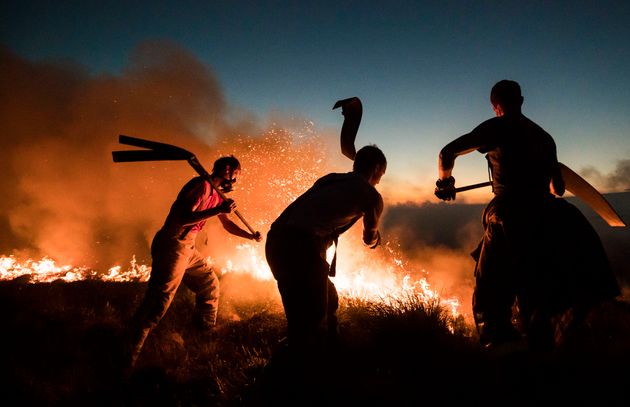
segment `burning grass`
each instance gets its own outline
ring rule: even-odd
[[[276,405],[287,402],[317,402],[323,405],[358,404],[410,405],[430,400],[471,402],[503,399],[533,401],[546,397],[567,400],[596,395],[603,400],[612,400],[625,377],[612,371],[615,366],[624,367],[630,360],[630,308],[626,302],[610,303],[590,324],[581,344],[552,354],[513,353],[504,355],[486,353],[479,349],[472,328],[436,301],[428,302],[414,295],[388,302],[378,302],[355,298],[343,298],[340,310],[340,344],[318,358],[307,375],[295,367],[282,344],[286,322],[278,298],[270,293],[274,282],[253,280],[251,276],[230,274],[222,276],[223,294],[219,318],[220,330],[214,338],[195,332],[189,323],[194,296],[182,286],[168,313],[148,340],[136,370],[128,380],[122,380],[116,368],[120,332],[142,297],[145,282],[107,282],[92,280],[27,284],[21,279],[0,282],[0,309],[2,313],[2,393],[4,398],[14,397],[25,405],[68,405],[72,404],[126,406],[163,405],[183,406],[204,405]],[[243,286],[249,287],[249,295],[232,295]]]

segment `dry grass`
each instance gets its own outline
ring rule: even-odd
[[[559,351],[544,354],[528,352],[488,353],[478,348],[474,331],[460,319],[453,319],[438,303],[426,304],[413,296],[390,304],[344,299],[340,309],[340,344],[317,356],[307,372],[300,370],[282,345],[286,321],[276,299],[263,296],[244,297],[237,300],[229,296],[229,286],[236,280],[226,280],[227,295],[222,299],[222,311],[219,316],[220,330],[216,339],[195,332],[189,325],[193,298],[187,290],[181,288],[168,314],[148,340],[137,369],[129,379],[123,381],[117,370],[119,336],[125,322],[140,301],[144,288],[141,283],[106,283],[95,281],[68,283],[30,284],[20,281],[0,282],[0,325],[3,329],[1,394],[4,400],[17,399],[20,405],[193,406],[276,405],[288,403],[416,405],[432,399],[447,404],[463,401],[491,403],[500,400],[527,404],[543,400],[582,400],[597,396],[601,402],[615,400],[625,382],[625,376],[614,371],[616,367],[625,368],[630,360],[630,305],[622,301],[608,304],[591,317],[578,338]]]

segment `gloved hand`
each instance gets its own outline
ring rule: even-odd
[[[456,195],[455,186],[455,178],[451,176],[445,179],[438,179],[436,182],[436,187],[434,192],[435,196],[444,201],[455,200]]]

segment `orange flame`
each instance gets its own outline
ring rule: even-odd
[[[103,273],[88,267],[80,267],[69,265],[57,265],[55,260],[45,257],[40,260],[27,259],[22,261],[11,255],[12,256],[0,256],[0,281],[12,280],[22,278],[26,279],[30,283],[46,283],[60,280],[66,282],[70,282],[84,280],[95,280],[115,282],[134,281],[147,281],[150,274],[150,267],[137,264],[134,256],[130,262],[129,268],[121,272],[122,266],[115,266],[110,268],[107,273]]]
[[[258,221],[258,227],[267,227],[286,206],[314,183],[318,177],[330,171],[334,166],[327,157],[334,157],[324,139],[313,134],[312,123],[306,123],[306,128],[296,133],[274,127],[259,138],[240,136],[236,139],[220,141],[216,144],[230,147],[222,154],[235,154],[244,165],[241,185],[237,187],[234,197],[249,218]],[[338,249],[337,275],[333,279],[341,296],[370,300],[393,304],[409,296],[415,296],[429,303],[439,302],[449,308],[453,316],[458,316],[460,303],[457,298],[444,298],[428,283],[426,270],[414,270],[390,242],[374,250],[367,249],[361,242],[360,223],[341,236]],[[51,282],[56,280],[71,281],[90,279],[118,282],[131,281],[147,281],[150,274],[150,266],[138,264],[134,256],[126,268],[116,265],[103,272],[87,267],[78,267],[70,265],[57,265],[54,260],[46,257],[38,261],[30,259],[21,261],[12,256],[1,256],[0,261],[0,280],[24,278],[33,283]],[[214,253],[207,259],[220,274],[229,273],[246,273],[259,280],[267,281],[274,279],[264,256],[264,244],[237,243],[220,247],[220,239],[212,247],[219,253]],[[208,224],[205,229],[211,229],[216,226]]]
[[[438,292],[432,289],[426,277],[414,278],[411,271],[407,271],[402,260],[395,258],[391,260],[383,258],[383,253],[393,256],[394,250],[390,247],[386,246],[379,255],[356,256],[356,251],[343,246],[339,249],[337,275],[333,280],[341,296],[364,299],[391,304],[407,296],[415,295],[426,302],[438,301],[449,308],[453,317],[459,316],[459,300],[455,298],[441,298]],[[46,257],[38,261],[30,259],[20,261],[13,256],[0,256],[0,280],[12,280],[24,277],[30,283],[46,283],[60,280],[66,282],[85,280],[97,280],[110,282],[147,281],[152,267],[137,263],[134,256],[125,270],[121,265],[111,267],[104,273],[85,267],[77,267],[69,265],[57,265],[54,260]],[[220,274],[231,273],[246,273],[258,280],[265,281],[273,279],[270,269],[260,251],[260,246],[246,243],[236,246],[243,255],[233,260],[228,260],[224,266],[220,268]],[[214,263],[213,258],[207,258],[210,264]],[[328,251],[331,258],[334,248]],[[367,249],[360,247],[358,251]],[[428,274],[422,269],[422,274]]]

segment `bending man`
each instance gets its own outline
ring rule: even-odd
[[[202,229],[209,218],[217,216],[225,230],[234,235],[244,238],[259,241],[263,240],[260,233],[251,234],[230,220],[227,215],[237,207],[232,199],[223,200],[211,183],[201,177],[195,177],[182,188],[171,208],[162,228],[156,233],[151,246],[152,268],[147,290],[143,300],[133,317],[130,329],[130,368],[134,365],[149,333],[160,321],[168,309],[179,286],[182,282],[196,294],[195,308],[193,314],[193,322],[201,331],[209,332],[214,331],[217,317],[219,293],[219,279],[206,260],[195,247],[196,234]],[[230,192],[240,173],[240,163],[234,156],[226,156],[215,161],[211,177],[213,183],[225,193]]]
[[[381,242],[378,227],[383,208],[383,199],[375,188],[386,170],[386,159],[382,151],[375,146],[367,146],[357,151],[352,172],[344,173],[331,173],[317,180],[313,186],[287,207],[272,225],[266,240],[266,257],[279,288],[287,320],[289,347],[300,352],[307,352],[320,345],[326,331],[334,338],[337,328],[336,311],[338,307],[338,296],[334,285],[328,277],[334,275],[335,259],[331,268],[326,259],[326,250],[347,230],[363,216],[363,242],[373,249]]]

